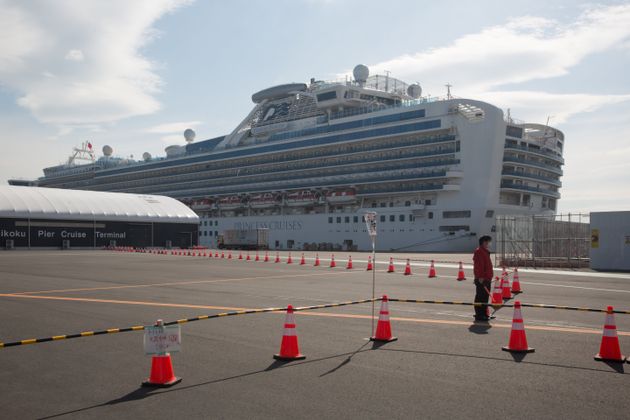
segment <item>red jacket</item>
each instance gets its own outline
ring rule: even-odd
[[[478,247],[475,251],[473,256],[474,268],[474,275],[475,279],[493,279],[493,268],[491,260],[489,251],[482,247]]]

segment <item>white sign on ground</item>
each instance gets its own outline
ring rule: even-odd
[[[179,325],[170,325],[168,326],[151,326],[145,327],[144,342],[144,346],[145,354],[150,355],[167,353],[168,352],[179,352],[181,349],[181,329]]]

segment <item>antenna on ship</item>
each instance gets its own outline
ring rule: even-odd
[[[87,141],[82,143],[80,147],[73,147],[73,153],[68,160],[67,165],[71,165],[75,163],[76,160],[83,160],[93,162],[95,161],[95,155],[91,141]]]
[[[452,99],[451,90],[452,85],[449,83],[445,84],[445,85],[447,88],[447,99]]]
[[[388,92],[389,80],[389,76],[391,72],[387,70],[384,71],[385,75],[385,91]]]

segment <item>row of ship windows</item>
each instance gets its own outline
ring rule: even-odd
[[[234,176],[235,170],[241,176],[303,168],[318,168],[325,166],[334,166],[330,164],[359,163],[364,162],[365,156],[337,156],[333,155],[367,152],[374,151],[369,156],[376,160],[387,157],[391,159],[418,156],[429,156],[438,152],[454,152],[459,150],[459,141],[454,146],[422,147],[417,146],[439,142],[446,142],[454,140],[454,135],[446,136],[408,136],[396,139],[374,141],[358,144],[347,144],[331,148],[328,152],[326,148],[298,153],[292,153],[293,157],[279,155],[274,157],[263,157],[242,162],[238,165],[234,162],[216,164],[193,168],[196,171],[219,171],[223,168],[224,176]],[[163,176],[170,178],[171,183],[198,179],[199,173],[177,175],[168,173],[174,170],[160,171],[156,176],[140,180],[128,181],[121,185],[128,187],[156,184],[164,184]],[[327,156],[334,156],[333,158],[328,160],[322,159],[323,166],[319,162],[294,160],[295,159],[315,159]],[[395,147],[410,147],[410,150],[391,151]],[[220,172],[211,174],[214,178],[222,176]],[[272,168],[265,167],[262,163],[272,164]],[[258,165],[253,165],[258,161]]]
[[[201,231],[200,229],[199,234],[199,236],[210,236],[212,237],[214,232],[214,236],[218,236],[218,231],[209,231],[205,230]]]
[[[200,221],[200,226],[213,226],[213,221],[209,221],[205,220],[206,221]],[[214,226],[218,226],[218,221],[214,221]]]
[[[250,149],[229,151],[206,156],[198,156],[180,160],[166,161],[153,165],[151,169],[156,168],[164,168],[179,165],[210,161],[218,161],[236,157],[242,157],[262,153],[276,152],[304,147],[317,146],[341,142],[357,140],[370,137],[375,137],[408,133],[414,131],[436,129],[441,127],[441,120],[433,120],[380,128],[376,128],[364,131],[339,134],[328,136],[296,141],[289,143],[271,144]],[[107,175],[114,175],[136,171],[138,168],[123,168],[107,173]]]
[[[157,184],[161,185],[167,182],[166,178],[172,182],[198,179],[199,172],[210,171],[207,175],[215,171],[226,170],[233,175],[236,167],[240,168],[238,172],[242,175],[249,173],[263,172],[268,169],[262,164],[278,166],[284,162],[287,166],[294,165],[308,164],[308,159],[315,159],[328,156],[332,157],[331,161],[339,161],[344,158],[350,161],[356,161],[357,156],[350,155],[364,152],[384,150],[391,153],[393,148],[405,148],[409,147],[414,150],[418,150],[417,146],[455,140],[455,136],[451,134],[443,134],[441,135],[420,135],[404,136],[387,140],[379,139],[318,148],[309,150],[293,151],[283,154],[263,155],[241,159],[237,161],[231,160],[202,165],[198,165],[152,171],[152,176],[138,179],[138,175],[125,176],[123,180],[113,179],[95,179],[97,183],[97,188],[102,188],[115,183],[117,187],[130,187]],[[84,181],[64,183],[65,188],[79,187],[90,182]],[[178,174],[184,170],[186,174]],[[459,150],[459,143],[455,146]]]
[[[336,220],[336,224],[341,224],[343,219],[343,223],[350,223],[351,217],[349,216],[342,217],[340,216],[335,217],[328,217],[328,223],[331,224]],[[407,218],[405,214],[400,214],[398,218],[399,222],[405,222]],[[396,222],[396,215],[389,215],[389,222]],[[359,216],[352,216],[352,223],[359,223]],[[415,221],[415,217],[413,214],[409,214],[407,219],[411,222]],[[384,215],[380,215],[380,222],[386,222],[388,216]],[[429,218],[432,219],[433,217],[433,213],[429,211]],[[361,215],[361,221],[365,223],[365,217]]]

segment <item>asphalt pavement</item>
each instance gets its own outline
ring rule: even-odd
[[[593,356],[599,350],[605,314],[551,309],[523,308],[528,344],[537,351],[523,357],[500,351],[508,343],[513,308],[501,308],[488,326],[473,323],[471,306],[390,302],[392,328],[399,341],[377,345],[369,341],[372,307],[370,303],[298,312],[296,318],[300,349],[307,359],[288,363],[275,361],[283,331],[284,313],[251,314],[182,323],[182,352],[172,354],[175,373],[184,379],[174,387],[156,390],[139,387],[149,374],[151,358],[143,353],[143,332],[125,332],[0,348],[0,418],[117,418],[213,418],[224,419],[341,418],[622,418],[630,416],[630,366],[593,361]],[[0,251],[0,343],[106,329],[153,324],[158,318],[168,321],[243,309],[310,305],[366,299],[372,297],[372,273],[365,271],[368,254],[352,253],[354,269],[346,269],[348,254],[336,255],[337,268],[329,268],[330,254],[320,253],[321,266],[313,267],[315,254],[306,253],[306,265],[299,265],[301,253],[292,253],[293,264],[286,264],[287,252],[281,253],[281,263],[273,263],[276,253],[270,253],[270,262],[238,260],[238,251],[229,259],[99,251]],[[519,274],[524,293],[517,297],[521,302],[630,310],[630,274],[522,269]],[[396,273],[385,273],[390,255],[377,254],[376,297],[386,294],[391,298],[471,302],[474,295],[470,266],[465,266],[467,281],[456,282],[457,262],[467,255],[435,257],[438,278],[427,278],[428,259],[421,255],[395,255]],[[616,315],[621,351],[630,354],[630,315]],[[402,275],[406,258],[412,259],[412,276]]]

